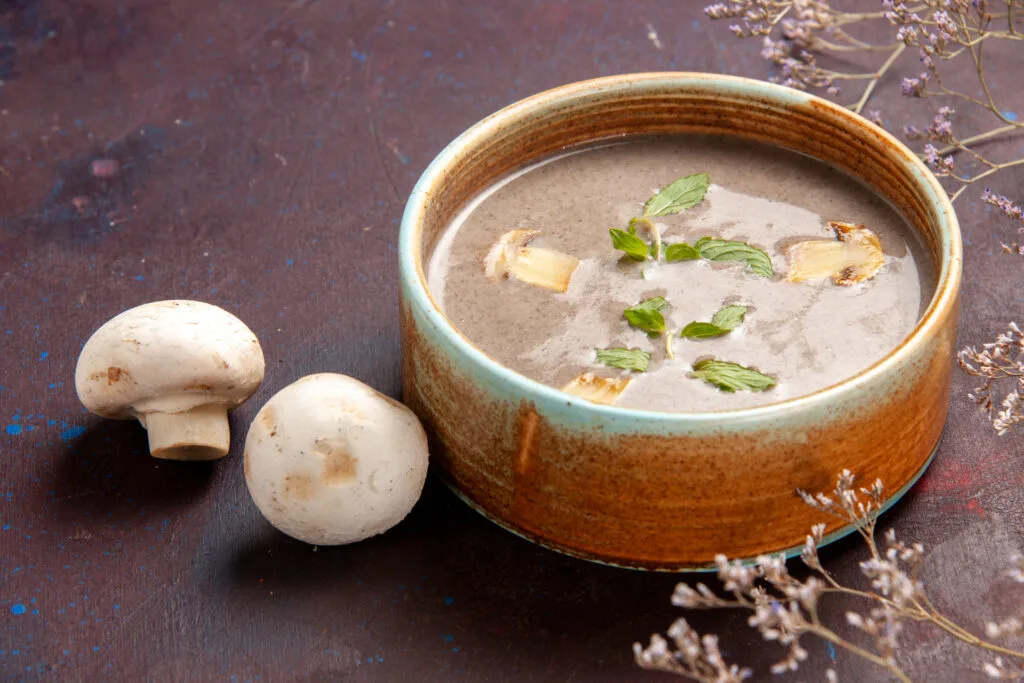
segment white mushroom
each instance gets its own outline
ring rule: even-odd
[[[81,402],[90,412],[112,419],[136,419],[147,429],[151,454],[157,458],[180,460],[209,460],[224,456],[229,450],[230,438],[227,411],[246,401],[258,388],[264,376],[264,357],[257,338],[243,322],[223,309],[197,301],[173,300],[148,303],[126,311],[104,324],[86,342],[76,367],[76,389]]]
[[[487,253],[484,262],[484,271],[487,278],[494,281],[512,276],[521,282],[563,293],[567,290],[572,276],[579,263],[579,259],[571,255],[549,249],[526,246],[540,234],[538,230],[524,229],[516,229],[503,234]]]
[[[848,286],[871,279],[886,263],[880,240],[874,232],[862,225],[831,221],[827,224],[836,236],[836,240],[810,240],[793,244],[785,251],[789,267],[786,279],[790,282],[801,282],[811,279],[831,277],[836,285]]]
[[[427,471],[428,455],[426,434],[415,415],[406,407],[354,379],[337,373],[309,375],[282,389],[263,406],[252,423],[245,444],[244,469],[247,486],[257,507],[272,525],[292,537],[315,545],[336,545],[354,542],[382,533],[397,524],[409,513],[421,494]]]

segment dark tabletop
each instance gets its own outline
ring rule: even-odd
[[[400,388],[396,245],[400,213],[417,176],[448,141],[476,120],[519,98],[567,82],[620,72],[674,69],[768,76],[755,42],[738,42],[717,24],[710,31],[695,0],[636,2],[380,1],[3,0],[0,5],[0,469],[0,677],[5,681],[670,681],[634,667],[630,644],[668,626],[678,612],[667,602],[678,577],[596,566],[532,546],[478,517],[432,478],[410,518],[381,537],[347,547],[317,549],[286,538],[263,521],[244,487],[240,446],[250,418],[275,391],[308,372],[343,371],[397,397]],[[129,306],[169,298],[194,298],[224,307],[253,327],[267,355],[267,377],[256,397],[232,414],[233,452],[214,464],[152,460],[140,425],[90,417],[75,399],[73,369],[81,345],[98,325]],[[977,630],[985,619],[1021,612],[1021,593],[1009,593],[998,571],[1024,543],[1024,459],[1021,434],[998,438],[964,394],[972,382],[957,373],[947,434],[931,470],[886,520],[930,549],[925,578],[937,605]],[[959,207],[967,248],[961,342],[980,343],[1022,316],[1022,261],[998,252],[1013,230],[970,196]],[[923,628],[907,633],[902,662],[921,681],[977,681],[980,658]],[[693,624],[721,635],[727,656],[755,669],[759,681],[782,652],[746,627],[744,613],[693,614]],[[843,681],[883,680],[869,664],[815,645],[808,665],[791,680],[820,681],[833,659]],[[911,110],[892,79],[877,103],[892,126],[928,120],[927,110]],[[855,581],[862,547],[847,540],[822,553],[828,567]],[[995,60],[991,76],[1023,110],[1018,59]],[[845,606],[834,601],[823,611],[826,621],[840,623]],[[1021,187],[1019,175],[1003,177],[1003,188]]]

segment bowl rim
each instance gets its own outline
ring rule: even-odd
[[[521,99],[480,120],[460,134],[438,154],[420,176],[409,197],[401,220],[399,240],[400,278],[405,285],[405,293],[447,341],[465,357],[505,380],[526,396],[564,404],[572,396],[511,369],[490,357],[450,321],[429,290],[421,249],[423,217],[434,187],[444,182],[449,168],[465,150],[493,135],[514,120],[570,103],[574,98],[649,88],[699,89],[708,94],[765,100],[782,107],[811,107],[864,129],[895,150],[930,203],[937,209],[938,273],[932,298],[916,324],[900,344],[875,363],[857,373],[814,392],[759,406],[726,410],[687,412],[618,407],[573,400],[573,408],[612,419],[630,419],[678,424],[701,424],[713,418],[746,421],[767,419],[802,408],[831,403],[905,364],[942,326],[943,316],[956,305],[962,273],[962,243],[957,216],[947,193],[922,160],[889,132],[842,106],[809,93],[760,80],[720,74],[693,72],[643,72],[613,75],[566,84]]]

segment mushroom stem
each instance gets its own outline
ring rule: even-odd
[[[189,461],[217,459],[227,454],[230,444],[229,426],[226,407],[218,405],[202,405],[185,412],[176,413],[152,412],[140,416],[140,421],[148,432],[150,452],[155,457],[163,459]]]

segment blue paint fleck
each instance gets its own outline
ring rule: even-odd
[[[6,531],[10,530],[11,527],[10,524],[7,524],[3,526],[3,530]]]
[[[701,29],[701,21],[697,19],[693,19],[691,23],[692,28],[696,31],[700,31]]]
[[[365,63],[367,60],[367,55],[361,52],[353,50],[351,56],[361,63]]]
[[[47,351],[46,353],[45,351],[40,354],[39,361],[45,360],[48,356],[49,355]]]
[[[26,607],[22,604],[15,604],[9,609],[13,615],[23,615],[26,611]]]
[[[1011,121],[1017,121],[1018,115],[1013,111],[1004,111],[1003,116],[1007,119]]]
[[[455,602],[455,598],[451,596],[444,596],[443,601],[445,606],[450,606],[454,604]]]
[[[450,634],[442,634],[442,639],[444,643],[449,644],[453,642],[454,638],[454,636]]]
[[[432,56],[432,52],[428,50],[429,51],[424,51],[423,54],[424,58],[431,58]]]
[[[19,435],[22,431],[22,426],[17,424],[11,424],[7,425],[5,430],[8,435]]]
[[[834,664],[837,660],[837,654],[836,649],[831,642],[826,641],[826,646],[830,659]]]
[[[292,259],[287,259],[286,261],[286,265],[291,266],[295,263],[294,262]]]
[[[72,426],[61,432],[61,439],[66,442],[76,438],[82,435],[86,432],[86,428],[83,426]]]
[[[135,278],[138,281],[144,281],[145,279],[146,278],[142,275],[136,275]]]
[[[459,648],[457,647],[453,647],[452,650],[453,653],[457,653],[459,652]]]

